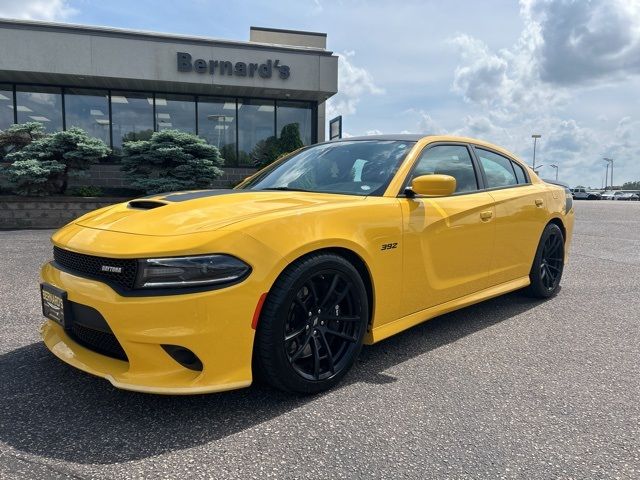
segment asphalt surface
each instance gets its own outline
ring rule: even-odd
[[[321,478],[640,478],[640,203],[577,201],[577,221],[571,257],[558,297],[545,302],[533,301],[515,293],[437,318],[372,347],[365,347],[353,371],[339,388],[316,397],[296,398],[259,386],[234,392],[191,397],[164,397],[118,391],[105,381],[77,371],[54,358],[39,341],[38,266],[50,257],[49,231],[0,231],[0,478]]]

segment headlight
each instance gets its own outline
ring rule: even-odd
[[[174,257],[139,260],[136,288],[164,288],[201,287],[232,283],[245,277],[250,272],[251,267],[242,261],[229,255],[217,254],[213,255],[207,255],[184,257]]]

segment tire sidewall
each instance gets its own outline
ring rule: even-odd
[[[554,223],[550,223],[543,230],[530,273],[530,282],[531,280],[530,290],[534,295],[543,298],[547,298],[555,295],[559,289],[560,284],[564,270],[565,242],[564,236],[561,229]],[[540,272],[540,268],[544,246],[546,242],[551,235],[558,235],[562,242],[562,256],[563,260],[560,267],[559,277],[553,289],[548,289],[543,283]]]
[[[361,349],[369,318],[369,310],[366,289],[358,270],[344,258],[333,254],[319,254],[294,263],[284,271],[275,283],[268,296],[259,323],[256,342],[268,345],[267,355],[271,356],[271,367],[265,371],[268,381],[270,376],[278,375],[278,383],[287,390],[303,393],[314,393],[328,389],[338,383],[351,368]],[[357,343],[344,367],[329,378],[313,381],[303,378],[290,364],[284,346],[285,326],[289,308],[298,292],[310,276],[316,275],[324,270],[337,271],[348,277],[355,289],[360,303],[360,310],[363,322],[360,326]],[[264,338],[265,335],[271,335],[275,338]]]

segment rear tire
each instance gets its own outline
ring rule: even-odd
[[[326,390],[338,383],[351,368],[361,349],[368,320],[369,308],[365,286],[356,268],[344,258],[334,254],[314,254],[296,261],[285,270],[277,280],[269,293],[260,318],[256,334],[255,361],[260,377],[272,386],[285,391],[307,394],[312,394]]]
[[[525,289],[525,293],[529,296],[536,298],[548,298],[555,295],[559,288],[564,266],[564,237],[560,228],[555,223],[550,223],[545,228],[542,234],[536,253],[530,273],[530,285]]]

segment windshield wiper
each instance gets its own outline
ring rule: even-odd
[[[279,187],[271,187],[260,189],[263,190],[284,191],[295,191],[304,192],[308,192],[311,190],[307,190],[298,188],[293,188],[285,186],[281,186]]]

